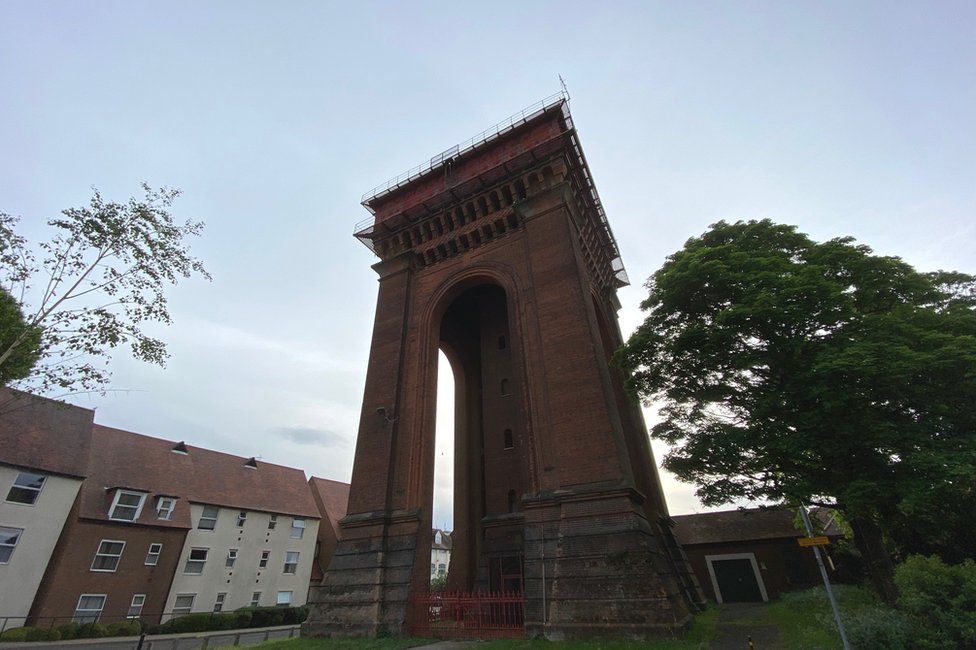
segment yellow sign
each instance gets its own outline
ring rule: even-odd
[[[828,545],[829,541],[828,537],[824,536],[819,536],[815,537],[798,538],[798,543],[801,547],[822,546]]]

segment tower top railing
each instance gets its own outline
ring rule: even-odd
[[[383,183],[364,193],[361,203],[368,208],[368,203],[401,187],[443,165],[445,161],[464,154],[479,146],[497,138],[563,101],[569,101],[568,92],[560,91],[532,104],[476,135],[443,151],[417,166]]]

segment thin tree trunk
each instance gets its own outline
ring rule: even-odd
[[[893,606],[897,600],[898,594],[894,579],[894,563],[884,543],[881,527],[869,516],[851,516],[849,520],[854,537],[853,541],[861,554],[868,572],[869,577],[875,589],[884,602]]]

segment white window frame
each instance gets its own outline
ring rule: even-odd
[[[225,603],[227,594],[225,591],[217,593],[214,605],[213,612],[216,613],[223,611],[223,607]]]
[[[754,553],[738,553],[734,554],[705,555],[706,564],[715,596],[718,603],[723,604],[723,598],[721,593],[713,566],[713,561],[744,559],[748,559],[752,567],[763,602],[768,602],[768,597],[765,585]]]
[[[131,619],[137,619],[141,617],[146,598],[146,594],[134,594],[127,614],[126,618]],[[140,599],[138,603],[137,605],[137,599]],[[133,613],[136,608],[139,609]]]
[[[116,489],[114,498],[112,504],[109,509],[109,519],[115,521],[136,522],[140,516],[147,497],[147,493],[132,490]],[[139,501],[136,506],[126,505],[124,504],[120,507],[127,508],[136,508],[135,514],[131,519],[122,517],[116,517],[115,512],[120,500],[123,495],[139,496]]]
[[[267,568],[270,558],[271,554],[271,550],[263,550],[259,562],[259,568]]]
[[[196,593],[181,593],[176,595],[171,613],[175,616],[180,615],[188,614],[192,613],[192,609],[195,602]],[[190,604],[185,607],[179,607],[177,604],[180,598],[186,598],[190,597]]]
[[[98,594],[82,593],[79,597],[72,620],[74,622],[85,624],[98,621],[103,611],[107,601],[107,594]],[[80,606],[84,598],[101,598],[101,606],[98,610],[92,609],[81,610]],[[97,612],[94,616],[94,621],[87,620],[79,621],[79,611],[92,612]]]
[[[302,517],[295,517],[292,521],[291,531],[290,529],[290,539],[302,539],[303,537],[306,526],[306,519]]]
[[[95,572],[100,572],[113,573],[117,571],[124,553],[126,541],[122,540],[102,539],[99,543],[91,565],[90,571]],[[114,568],[110,569],[99,568],[95,568],[95,564],[99,557],[113,557],[116,559]],[[106,543],[113,544],[122,544],[120,552],[116,555],[101,552],[101,546]]]
[[[260,607],[260,599],[262,594],[261,590],[257,592],[252,592],[250,603],[250,607]]]
[[[296,575],[298,566],[300,559],[300,551],[286,551],[283,566],[283,575]],[[295,555],[293,562],[289,562],[289,556]],[[292,566],[292,571],[288,570],[289,566]]]
[[[198,520],[197,529],[211,531],[215,530],[219,515],[220,509],[216,506],[205,505]],[[213,509],[215,513],[213,517],[208,517],[206,514],[208,509]],[[212,527],[205,527],[202,525],[204,521],[212,522]]]
[[[209,556],[209,547],[192,547],[189,552],[184,566],[183,573],[185,575],[202,575],[205,569]],[[192,560],[194,551],[204,551],[204,556],[203,560]],[[188,571],[191,562],[196,563],[200,563],[200,571],[196,572]]]
[[[163,545],[162,543],[151,543],[148,549],[144,565],[149,566],[155,566],[157,565],[162,551]],[[158,547],[155,553],[153,550],[154,547]],[[151,557],[153,561],[150,561]]]
[[[47,481],[48,476],[44,474],[40,474],[35,472],[30,472],[20,471],[8,491],[5,501],[8,503],[32,507],[36,505],[38,499]],[[33,499],[30,503],[21,501],[11,500],[10,497],[15,488],[35,493]],[[41,483],[40,487],[27,486],[17,484],[22,475],[36,476],[41,478]]]
[[[268,530],[272,530],[276,529],[277,519],[277,515],[273,513],[270,517],[268,525]]]
[[[172,519],[173,512],[174,512],[177,500],[175,497],[157,496],[156,512],[159,519],[168,521]],[[163,505],[164,503],[168,503],[169,507],[164,509]]]
[[[292,590],[283,590],[277,592],[276,601],[276,607],[291,607],[294,593]],[[283,594],[288,594],[288,599],[286,602],[282,602],[281,598]]]
[[[10,527],[0,527],[0,530],[11,531],[16,534],[16,538],[12,544],[4,543],[0,544],[0,548],[10,548],[10,553],[6,560],[0,560],[0,565],[8,564],[17,546],[23,535],[23,529]]]
[[[247,519],[248,511],[244,510],[240,510],[237,517],[236,526],[238,528],[243,528],[245,524]]]
[[[239,549],[233,548],[228,550],[227,556],[225,562],[225,567],[229,568],[233,568],[236,562],[239,553]]]

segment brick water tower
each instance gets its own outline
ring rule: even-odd
[[[616,290],[627,283],[620,256],[570,115],[568,98],[559,93],[369,192],[362,202],[372,215],[354,234],[377,255],[378,297],[347,515],[341,522],[342,536],[322,585],[312,589],[306,635],[408,634],[412,600],[428,590],[433,488],[437,366],[440,350],[450,361],[455,381],[455,531],[448,588],[468,592],[517,592],[524,595],[523,634],[551,638],[659,635],[685,624],[700,601],[699,588],[675,539],[639,405],[625,393],[620,375],[607,361],[622,340],[616,317]]]

